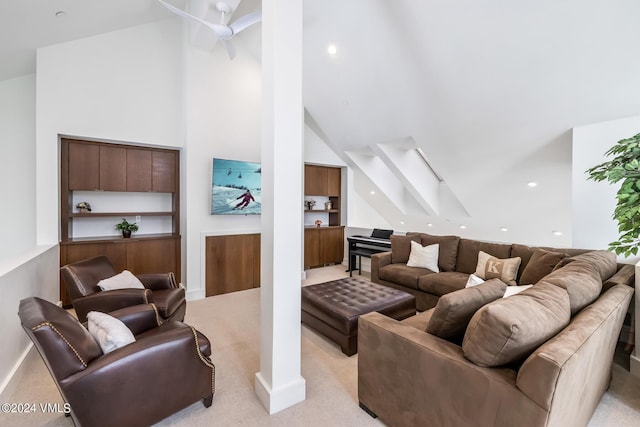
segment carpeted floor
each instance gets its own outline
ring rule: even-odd
[[[156,426],[182,426],[186,427],[213,426],[379,426],[383,424],[368,415],[358,407],[357,392],[357,356],[347,357],[340,351],[339,347],[302,325],[302,374],[306,381],[306,400],[292,407],[271,416],[267,414],[254,393],[254,375],[259,369],[259,288],[209,298],[188,303],[186,322],[193,325],[211,339],[214,351],[213,360],[216,365],[216,393],[211,407],[207,409],[200,403],[194,404],[161,422]],[[615,364],[613,382],[596,411],[588,427],[640,426],[640,380],[633,377],[622,367]],[[4,402],[62,403],[59,393],[37,352],[33,351],[26,361],[24,372],[16,381],[15,391],[7,397],[3,397]],[[38,412],[28,414],[0,414],[0,426],[73,426],[72,421],[61,414]],[[344,265],[310,270],[304,285],[322,282],[345,276]]]

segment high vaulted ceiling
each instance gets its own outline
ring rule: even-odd
[[[483,239],[553,244],[552,230],[562,231],[561,244],[571,244],[571,129],[577,126],[640,114],[640,58],[638,54],[640,2],[629,0],[542,0],[537,2],[401,0],[307,0],[304,4],[304,101],[308,123],[346,163],[355,168],[355,190],[397,230],[426,230],[430,223],[434,234],[455,233]],[[32,0],[0,2],[0,80],[35,71],[35,48],[175,16],[153,0]],[[420,176],[404,167],[416,161],[402,156],[414,156],[413,147],[420,147],[443,182],[435,187],[426,167],[424,182],[439,194],[424,190]],[[243,0],[239,6],[249,10],[260,3],[256,0]],[[335,44],[337,52],[333,56],[326,53],[328,44]],[[531,180],[539,184],[533,189],[526,185]],[[173,5],[185,5],[184,0],[173,0]],[[67,15],[55,18],[60,9]]]

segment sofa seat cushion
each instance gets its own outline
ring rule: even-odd
[[[409,267],[404,264],[396,263],[398,264],[391,264],[381,267],[378,274],[380,279],[407,287],[411,289],[418,289],[418,279],[424,276],[437,274],[428,269],[417,267]],[[440,275],[444,273],[436,273]]]
[[[602,282],[599,273],[591,264],[584,261],[577,260],[570,263],[544,277],[539,283],[548,283],[562,288],[566,290],[570,301],[571,315],[574,315],[583,308],[597,299],[601,292],[602,288]]]
[[[472,287],[466,288],[444,295],[439,299],[425,331],[444,339],[458,342],[463,336],[468,324],[472,317],[480,308],[489,303],[503,297],[507,287],[506,284],[498,279],[492,279]]]
[[[538,347],[556,334],[570,323],[570,309],[569,296],[563,288],[546,283],[539,283],[525,291],[507,298],[502,298],[484,306],[476,312],[470,321],[463,339],[462,346],[465,357],[480,366],[491,367],[520,362]]]
[[[549,251],[542,249],[535,249],[529,261],[522,271],[521,277],[517,282],[522,285],[534,284],[553,271],[556,265],[563,259],[567,257],[565,253]]]
[[[441,271],[455,271],[458,248],[460,237],[458,236],[438,236],[424,233],[420,234],[421,244],[424,246],[435,244],[439,244],[439,253],[438,264]]]
[[[461,239],[458,248],[458,253],[456,261],[456,271],[469,274],[473,274],[475,272],[477,265],[479,252],[483,251],[497,258],[504,259],[511,257],[511,245],[509,244],[492,243],[466,239]]]
[[[464,273],[454,272],[439,272],[441,273],[425,275],[418,278],[417,284],[417,288],[423,291],[439,297],[446,294],[465,288],[469,275]]]

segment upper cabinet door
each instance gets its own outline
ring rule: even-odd
[[[100,154],[99,147],[96,145],[70,142],[68,145],[69,155],[68,170],[69,190],[100,190]]]
[[[147,192],[152,191],[152,152],[148,150],[127,148],[126,153],[127,158],[126,165],[126,191],[135,192]]]
[[[305,176],[304,189],[305,187],[304,195],[315,195],[319,196],[324,195],[328,195],[328,189],[327,185],[328,181],[328,173],[326,167],[311,165],[305,165]]]
[[[100,145],[100,189],[104,191],[126,191],[126,179],[127,175],[126,168],[127,161],[126,150],[124,147],[115,147],[104,145]]]
[[[327,175],[328,173],[328,196],[332,196],[339,197],[341,193],[341,168],[328,168]]]
[[[153,152],[152,157],[152,191],[159,192],[175,192],[175,177],[176,157],[174,153],[170,152],[161,152]]]

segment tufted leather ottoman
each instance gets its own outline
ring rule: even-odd
[[[302,322],[339,344],[344,354],[351,356],[357,352],[357,341],[358,319],[360,315],[376,311],[400,321],[416,314],[415,296],[402,291],[374,283],[359,277],[351,277],[342,279],[314,285],[307,286],[302,288]]]

